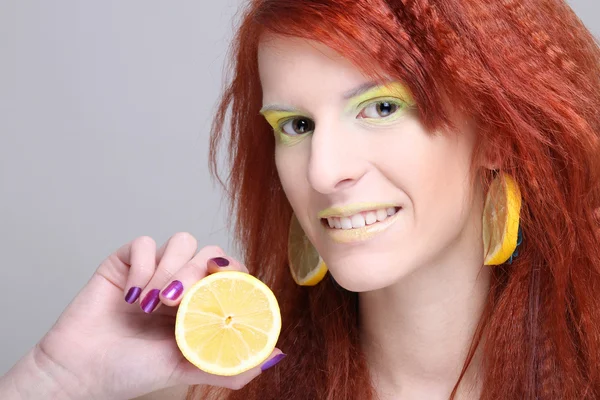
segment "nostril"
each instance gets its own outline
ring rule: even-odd
[[[354,179],[351,179],[347,178],[349,179],[344,179],[340,181],[334,186],[336,190],[337,189],[344,189],[349,187],[352,186],[355,181]]]

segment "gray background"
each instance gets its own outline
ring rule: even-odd
[[[132,1],[113,0],[85,1],[0,0],[0,291],[4,305],[0,323],[0,375],[7,371],[46,331],[100,263],[110,252],[138,235],[152,235],[160,244],[176,231],[191,231],[202,244],[216,244],[232,251],[220,189],[212,183],[207,170],[207,146],[211,116],[221,87],[223,65],[237,10],[244,0]],[[572,0],[570,4],[598,38],[600,34],[600,5],[597,0]]]

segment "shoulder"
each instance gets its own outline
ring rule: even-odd
[[[188,386],[177,386],[164,389],[141,396],[131,400],[185,400],[188,388]]]

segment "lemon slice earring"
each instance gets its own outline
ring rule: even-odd
[[[513,260],[518,254],[517,246],[521,244],[523,237],[520,227],[520,213],[522,201],[521,193],[517,183],[511,176],[500,172],[492,182],[486,196],[483,215],[484,265],[500,265],[506,263],[511,264]]]
[[[327,267],[315,248],[307,237],[294,213],[291,219],[288,238],[288,258],[289,266],[293,279],[298,285],[305,286],[314,286],[322,280],[328,271]]]

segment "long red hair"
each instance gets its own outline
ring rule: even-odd
[[[273,289],[281,305],[283,326],[278,345],[289,357],[239,391],[191,388],[187,398],[360,400],[376,398],[360,345],[357,324],[357,295],[337,288],[329,278],[312,288],[296,287],[287,269],[287,232],[292,210],[279,183],[274,160],[274,138],[270,127],[259,113],[262,97],[257,61],[257,45],[264,31],[316,40],[338,51],[368,75],[378,79],[377,72],[404,82],[414,95],[423,124],[431,131],[452,126],[443,100],[476,119],[479,129],[479,150],[501,161],[501,169],[514,177],[521,187],[523,198],[521,225],[525,239],[515,263],[494,268],[488,301],[464,368],[470,363],[474,349],[479,346],[482,352],[483,399],[599,399],[600,395],[600,243],[594,212],[600,205],[600,50],[592,35],[563,0],[253,0],[246,9],[232,47],[232,74],[217,112],[211,142],[211,169],[216,172],[218,151],[225,140],[230,169],[227,181],[236,236],[249,270]]]

